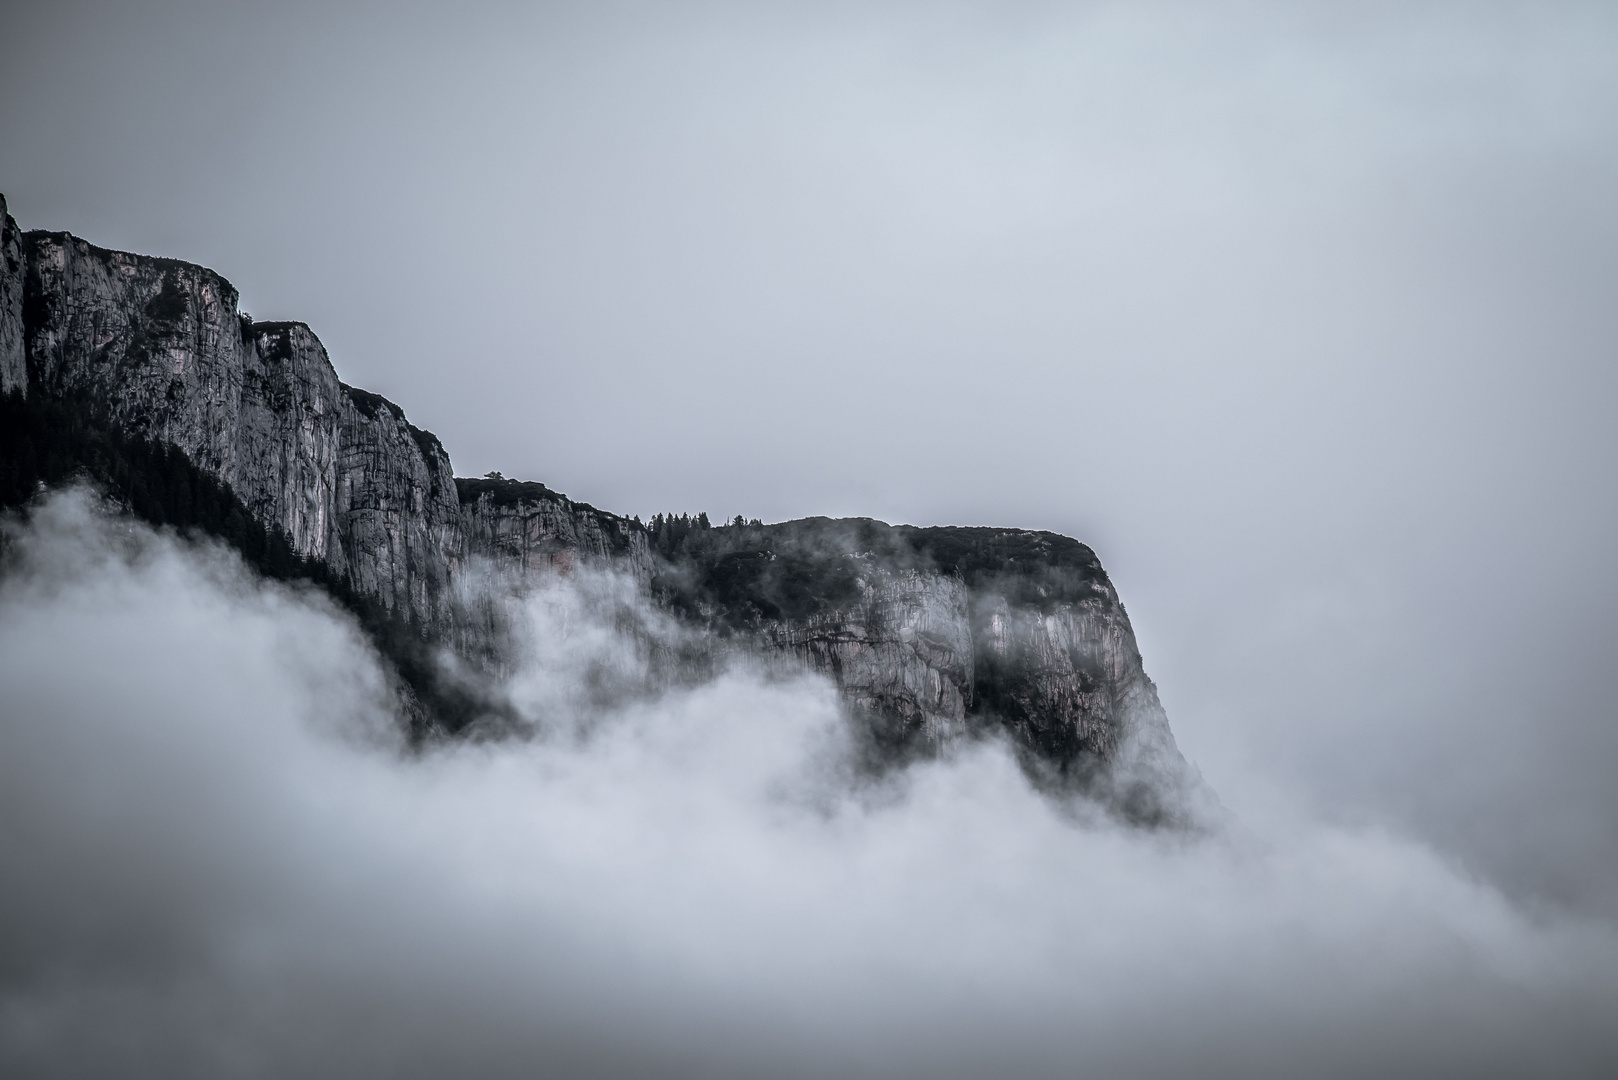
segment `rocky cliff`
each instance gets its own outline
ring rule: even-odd
[[[1146,675],[1126,612],[1093,551],[1076,540],[1049,533],[985,528],[892,526],[868,519],[807,519],[774,525],[732,525],[666,537],[657,520],[652,529],[665,567],[653,582],[662,602],[731,647],[754,652],[787,651],[836,680],[850,704],[867,715],[880,739],[903,744],[917,738],[936,743],[971,728],[1004,728],[1041,759],[1064,768],[1131,755],[1174,768],[1179,758],[1154,686]]]
[[[862,519],[707,527],[706,518],[655,519],[651,527],[568,499],[537,483],[455,477],[443,446],[390,401],[340,382],[322,344],[305,324],[255,322],[238,310],[238,294],[226,279],[200,266],[102,249],[65,233],[20,231],[0,201],[0,388],[20,413],[102,433],[100,446],[158,447],[139,459],[196,474],[166,487],[179,518],[228,535],[229,513],[243,514],[341,593],[385,614],[393,632],[493,672],[508,645],[509,611],[500,601],[588,565],[611,569],[694,632],[698,646],[663,664],[664,680],[712,670],[743,654],[804,667],[830,675],[883,747],[926,749],[973,729],[1004,729],[1037,760],[1076,776],[1101,763],[1149,759],[1170,772],[1183,768],[1121,603],[1091,549],[1067,537],[1017,530],[897,527]],[[52,479],[66,466],[39,464],[25,439],[3,465],[12,491],[25,491],[28,478]],[[183,516],[209,483],[223,491],[215,518]],[[75,467],[108,478],[105,452],[80,453]],[[498,702],[463,702],[450,728]]]
[[[224,278],[198,266],[101,249],[64,233],[29,232],[23,236],[22,340],[27,393],[69,400],[131,435],[180,448],[195,465],[226,483],[256,518],[285,532],[297,552],[331,565],[360,592],[426,626],[446,623],[449,580],[463,558],[464,534],[450,461],[435,438],[411,426],[397,406],[341,383],[317,337],[300,323],[255,323],[237,312],[237,292]]]
[[[611,563],[643,584],[650,582],[654,567],[645,528],[638,523],[568,499],[540,483],[514,481],[493,475],[479,479],[459,478],[455,482],[469,550],[484,556],[518,585],[529,585],[552,573],[569,574],[581,559]]]
[[[23,331],[23,301],[24,259],[21,234],[16,222],[7,211],[4,195],[0,195],[0,394],[15,392],[26,395],[27,385]]]

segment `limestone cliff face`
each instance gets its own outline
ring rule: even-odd
[[[101,249],[65,233],[20,232],[0,201],[0,390],[60,404],[119,431],[183,451],[192,466],[225,485],[259,524],[281,532],[296,552],[329,568],[354,594],[392,613],[419,643],[446,645],[485,673],[501,671],[512,637],[513,597],[587,566],[610,568],[690,631],[677,647],[644,642],[652,686],[709,672],[742,654],[827,674],[885,744],[936,746],[966,729],[999,729],[1060,770],[1094,761],[1151,760],[1169,771],[1184,769],[1122,605],[1093,551],[1068,537],[1017,530],[895,527],[861,518],[710,527],[705,519],[655,519],[652,528],[568,499],[535,482],[455,478],[443,447],[390,401],[340,382],[322,344],[305,324],[254,322],[239,312],[237,291],[223,277],[197,265]],[[469,699],[455,723],[473,722],[489,702]]]
[[[934,746],[962,733],[973,695],[974,660],[968,590],[958,576],[856,563],[859,596],[848,603],[801,619],[767,620],[757,635],[764,647],[798,657],[809,669],[831,676],[851,706],[885,727],[880,733],[892,739],[912,730]]]
[[[572,577],[582,570],[604,570],[628,577],[637,593],[649,586],[654,566],[646,532],[638,523],[569,499],[539,483],[508,480],[495,474],[482,479],[455,479],[469,564],[459,583],[459,611],[449,636],[461,657],[492,673],[507,673],[512,657],[521,651],[522,628],[512,621],[520,618],[510,602],[561,577]],[[649,669],[641,673],[642,683],[670,683],[670,671],[654,679]],[[638,644],[648,663],[654,646],[649,639]]]
[[[657,585],[667,604],[706,626],[717,642],[734,640],[733,649],[782,653],[834,677],[849,703],[872,717],[879,735],[890,742],[936,742],[964,729],[1004,729],[1020,744],[1062,769],[1149,751],[1161,762],[1177,768],[1178,756],[1154,687],[1146,675],[1126,611],[1092,550],[1077,541],[1050,533],[982,528],[916,528],[866,520],[805,519],[786,523],[681,531],[654,519],[655,542],[668,551]]]
[[[350,580],[356,590],[426,626],[448,620],[449,579],[462,558],[464,539],[450,462],[435,438],[409,425],[397,405],[341,384],[318,338],[301,323],[253,323],[237,313],[237,292],[224,278],[200,266],[100,249],[68,234],[31,232],[24,235],[23,323],[27,389],[81,404],[127,432],[178,447],[198,466],[227,483],[258,520],[284,530],[297,552],[325,562]]]
[[[1165,722],[1153,683],[1146,676],[1127,616],[1114,595],[1057,606],[1054,610],[1013,606],[1001,595],[992,592],[978,597],[972,615],[980,670],[981,707],[990,710],[1026,744],[1043,747],[1054,757],[1088,752],[1102,758],[1115,757],[1124,739]]]
[[[641,585],[649,582],[654,568],[645,529],[631,521],[569,499],[537,483],[490,478],[456,480],[461,513],[470,551],[482,556],[519,586],[535,583],[546,575],[571,572],[582,561],[610,565],[633,576]]]
[[[26,394],[27,378],[23,336],[22,306],[23,300],[24,259],[20,232],[15,221],[9,214],[4,196],[0,194],[0,395],[15,390]]]
[[[453,584],[465,554],[466,538],[450,460],[435,436],[409,425],[401,408],[378,396],[345,385],[337,479],[337,499],[351,585],[363,595],[381,598],[389,607],[404,611],[439,634],[451,625],[455,617]]]

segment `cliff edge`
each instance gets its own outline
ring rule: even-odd
[[[497,683],[445,677],[447,668],[497,670],[507,645],[500,611],[468,585],[474,575],[516,595],[586,565],[613,569],[693,633],[700,646],[662,667],[664,683],[748,654],[821,672],[833,680],[882,755],[930,752],[963,735],[1002,730],[1054,783],[1113,784],[1131,816],[1148,821],[1169,814],[1160,795],[1190,777],[1140,657],[1127,614],[1094,552],[1071,537],[1013,529],[893,526],[866,518],[709,526],[705,516],[658,517],[646,524],[575,502],[536,482],[457,478],[442,444],[389,400],[341,382],[319,338],[302,322],[253,322],[227,279],[199,265],[103,249],[64,232],[20,231],[0,196],[0,391],[7,417],[0,449],[0,501],[17,506],[46,486],[86,473],[143,518],[221,536],[274,576],[312,578],[356,611],[409,690],[419,726],[451,732],[503,708]]]

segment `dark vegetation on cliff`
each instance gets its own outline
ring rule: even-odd
[[[90,481],[134,516],[157,527],[171,527],[184,536],[216,538],[235,550],[247,565],[271,580],[316,585],[356,616],[365,632],[420,705],[415,734],[424,734],[429,725],[456,731],[489,710],[489,703],[441,677],[434,656],[436,645],[424,628],[358,593],[323,561],[298,555],[283,529],[263,526],[228,486],[194,465],[182,450],[130,436],[99,416],[93,402],[11,392],[0,396],[0,509],[21,509],[43,489]]]
[[[625,531],[607,533],[622,545],[629,529],[644,528],[658,559],[652,594],[685,622],[722,637],[755,632],[768,623],[793,622],[849,611],[859,603],[864,572],[940,571],[960,577],[972,592],[974,624],[982,621],[982,598],[998,595],[1014,606],[1042,610],[1111,594],[1095,553],[1077,540],[1049,533],[987,528],[894,526],[872,519],[811,518],[765,526],[757,520],[716,526],[700,515],[658,515],[646,524],[618,518]],[[428,629],[358,592],[326,563],[297,554],[284,530],[261,524],[228,486],[194,465],[180,449],[130,436],[102,417],[92,401],[12,392],[0,397],[0,508],[22,508],[41,490],[87,479],[139,519],[190,536],[209,536],[231,546],[249,566],[272,580],[318,586],[351,612],[418,702],[417,735],[433,728],[454,732],[500,707],[464,685],[446,680],[434,656],[441,644]],[[1049,711],[1038,691],[1040,674],[1024,655],[998,656],[981,651],[975,656],[972,713],[1019,728],[1028,744],[1062,769],[1086,759],[1089,749],[1073,730],[1042,721]],[[456,479],[462,504],[486,497],[501,505],[565,498],[542,484],[497,478]],[[1081,673],[1081,691],[1098,687],[1102,673]],[[363,391],[349,391],[377,409],[391,404]]]
[[[1078,541],[1054,533],[977,527],[892,525],[870,518],[835,519],[815,517],[768,525],[756,520],[712,527],[703,513],[695,518],[658,515],[648,525],[653,548],[668,563],[657,587],[676,609],[690,613],[707,610],[732,627],[752,626],[762,619],[802,619],[840,608],[857,596],[860,566],[873,565],[890,572],[913,570],[957,575],[974,592],[993,592],[1014,605],[1045,611],[1110,593],[1106,576],[1093,550]]]
[[[111,252],[63,234],[20,233],[7,214],[0,218],[0,386],[27,388],[0,400],[0,507],[22,507],[47,488],[86,479],[136,517],[184,535],[217,537],[267,578],[318,587],[353,614],[400,680],[416,734],[460,731],[488,716],[516,719],[500,688],[508,638],[502,599],[449,593],[466,559],[480,560],[467,588],[484,588],[483,560],[515,586],[539,566],[563,574],[598,560],[650,587],[650,600],[697,632],[636,645],[647,652],[646,687],[682,685],[717,672],[733,656],[783,655],[832,678],[891,763],[968,725],[1006,732],[1047,771],[1070,778],[1109,758],[1134,717],[1173,744],[1120,603],[1092,549],[1066,536],[1020,529],[894,526],[870,518],[711,522],[705,513],[626,518],[573,501],[545,486],[493,474],[451,480],[448,456],[435,436],[408,423],[401,408],[379,395],[341,383],[315,336],[300,322],[253,322],[228,282],[202,267]],[[237,476],[242,496],[200,460],[286,461],[299,464],[291,503],[256,474]],[[301,409],[325,423],[317,432],[298,426]],[[240,408],[259,409],[244,425]]]
[[[1086,732],[1051,718],[1064,712],[1045,690],[1049,680],[1039,657],[1018,646],[1004,651],[984,647],[990,618],[1007,609],[1048,614],[1063,606],[1098,601],[1108,606],[1119,603],[1094,551],[1075,539],[1048,532],[980,527],[890,525],[870,518],[835,519],[815,517],[768,525],[739,518],[725,526],[710,526],[705,515],[658,515],[647,525],[662,561],[652,586],[659,599],[678,615],[710,632],[726,636],[755,632],[771,622],[804,620],[851,611],[862,598],[861,575],[913,571],[954,575],[967,587],[975,642],[969,718],[1015,730],[1023,743],[1063,774],[1080,774],[1094,767],[1099,755]],[[1104,693],[1105,675],[1097,662],[1076,672],[1072,692],[1080,698]]]
[[[436,435],[409,423],[402,408],[387,398],[344,383],[342,389],[356,409],[368,419],[374,419],[380,411],[386,410],[405,426],[421,453],[424,461],[432,462],[436,457],[448,457]],[[289,338],[283,334],[279,343],[290,351]],[[254,324],[255,333],[267,324]]]
[[[1063,774],[1087,771],[1099,756],[1091,734],[1051,718],[1068,713],[1076,702],[1055,702],[1046,688],[1052,681],[1040,658],[1018,644],[999,650],[985,648],[987,622],[998,611],[1048,614],[1066,606],[1087,603],[1121,607],[1095,552],[1078,540],[1048,532],[980,527],[890,525],[874,519],[809,518],[774,524],[738,517],[726,525],[713,525],[706,514],[658,514],[646,522],[609,515],[622,529],[607,533],[619,545],[631,530],[644,529],[654,560],[651,595],[663,607],[697,630],[721,638],[752,635],[770,627],[828,617],[834,622],[859,609],[871,574],[940,573],[957,578],[967,587],[976,648],[972,666],[970,716],[976,722],[1015,729],[1023,744]],[[497,506],[569,501],[542,483],[518,481],[493,473],[481,478],[455,479],[462,505],[484,500]],[[1105,694],[1106,675],[1095,662],[1075,673],[1069,691],[1081,699]],[[601,514],[582,503],[570,506]]]
[[[174,322],[184,317],[187,310],[187,301],[185,292],[181,287],[175,273],[171,272],[165,276],[161,292],[145,305],[144,312],[150,319],[166,322]]]

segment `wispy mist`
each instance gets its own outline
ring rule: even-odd
[[[623,644],[613,627],[591,621],[600,595],[570,598],[560,584],[535,601],[538,648],[512,680],[530,688],[534,736],[407,748],[391,713],[390,691],[360,633],[322,597],[253,581],[229,555],[108,516],[81,490],[54,498],[8,529],[9,562],[0,593],[0,867],[0,1062],[10,1075],[1072,1075],[1587,1075],[1618,1060],[1608,1018],[1618,998],[1618,936],[1606,925],[1531,917],[1420,843],[1382,831],[1325,827],[1291,806],[1204,834],[1131,829],[1035,793],[1003,747],[983,742],[877,782],[850,776],[848,732],[828,683],[733,670],[702,686],[604,704],[576,684]],[[564,723],[589,698],[592,724]]]

